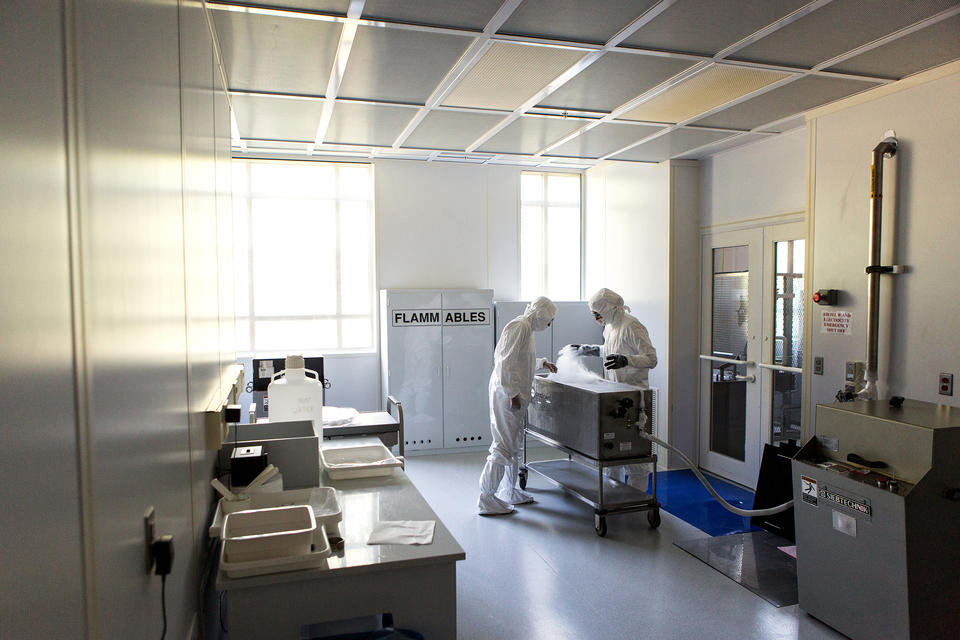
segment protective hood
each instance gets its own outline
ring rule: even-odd
[[[589,306],[591,311],[597,313],[602,316],[603,324],[607,324],[617,321],[625,311],[629,311],[629,307],[625,307],[623,298],[618,294],[606,288],[602,288],[593,295],[589,300]]]
[[[532,301],[526,308],[524,312],[524,317],[530,321],[531,327],[534,331],[540,331],[546,328],[548,324],[552,321],[557,312],[557,308],[555,304],[547,298],[541,296]]]

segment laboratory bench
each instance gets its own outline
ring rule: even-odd
[[[456,638],[456,562],[466,559],[466,554],[401,468],[395,468],[390,475],[355,479],[330,479],[322,472],[321,485],[334,487],[343,514],[339,527],[344,546],[327,558],[326,567],[231,579],[219,568],[215,587],[226,594],[225,618],[230,640],[299,638],[302,625],[391,613],[397,628],[412,629],[433,640]],[[392,520],[432,520],[436,522],[433,543],[426,545],[367,545],[370,532],[378,522]],[[374,437],[344,438],[324,441],[324,448],[355,446],[377,441]]]

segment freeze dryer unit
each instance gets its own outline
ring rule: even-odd
[[[956,638],[960,627],[960,473],[960,409],[917,401],[892,402],[872,400],[817,405],[815,436],[799,450],[792,464],[796,534],[799,607],[851,638]]]
[[[599,378],[594,381],[571,382],[538,376],[534,378],[533,395],[528,411],[528,430],[547,437],[587,457],[600,460],[610,460],[648,456],[651,452],[651,442],[638,434],[641,428],[651,433],[651,421],[647,416],[652,415],[653,391]]]

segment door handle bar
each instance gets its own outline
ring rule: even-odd
[[[702,360],[732,364],[752,366],[756,365],[756,361],[740,360],[736,360],[734,359],[721,357],[704,355],[700,354],[699,357]]]
[[[793,373],[802,373],[804,369],[800,368],[773,364],[761,363],[757,364],[760,368],[778,371]]]

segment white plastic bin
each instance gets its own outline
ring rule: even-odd
[[[227,514],[223,527],[224,558],[229,562],[245,562],[306,554],[310,553],[314,531],[317,527],[312,507],[306,504],[242,511]]]

